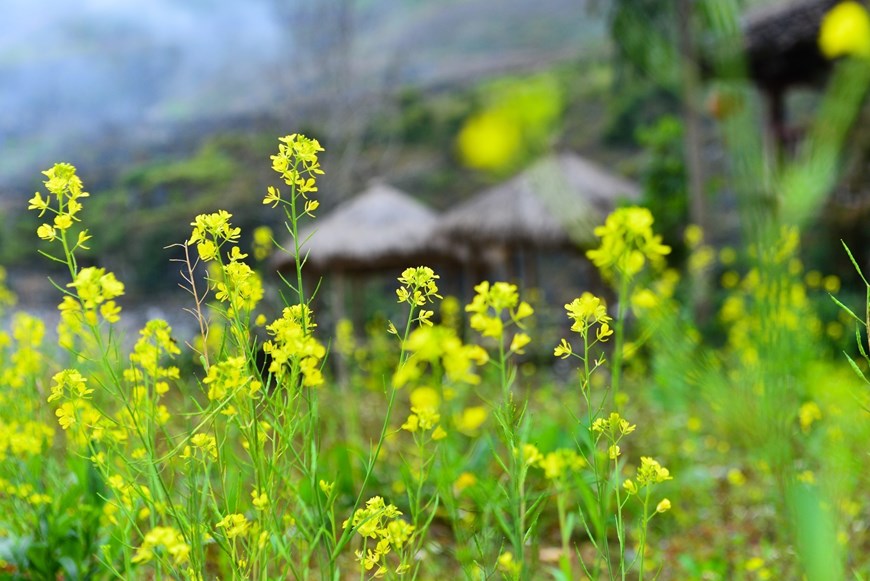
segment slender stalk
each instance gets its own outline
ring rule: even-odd
[[[615,339],[613,359],[611,367],[611,400],[614,411],[619,411],[620,396],[619,396],[621,385],[620,386],[623,357],[625,319],[627,315],[627,303],[629,299],[628,295],[630,283],[630,276],[622,271],[620,274],[620,284],[617,298],[618,304],[617,316],[615,324]]]
[[[560,485],[560,489],[557,492],[557,510],[560,529],[561,544],[560,567],[565,579],[573,579],[570,548],[570,539],[572,531],[568,526],[567,520],[566,491],[562,490]]]
[[[639,545],[639,567],[638,580],[643,581],[645,565],[644,561],[647,530],[650,517],[648,513],[649,500],[651,491],[649,486],[647,487],[643,502],[643,506]]]

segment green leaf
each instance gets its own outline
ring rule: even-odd
[[[859,317],[850,309],[835,297],[829,293],[829,297],[831,298],[834,303],[844,310],[859,323],[863,325],[865,321]]]
[[[870,284],[864,276],[849,248],[841,238],[841,242],[849,257],[851,262],[861,278],[864,282],[866,286],[870,287]]]
[[[845,355],[855,373],[866,383],[870,386],[870,382],[854,361],[849,355],[844,352],[844,356]]]
[[[860,354],[866,359],[870,359],[867,354],[864,348],[862,337],[860,331],[861,327],[856,326],[855,332],[856,336],[856,343],[858,347]]]

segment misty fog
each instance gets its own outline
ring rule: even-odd
[[[107,134],[128,148],[140,141],[169,138],[176,123],[280,111],[291,107],[305,95],[330,94],[328,83],[342,76],[345,87],[375,83],[424,82],[446,78],[474,64],[476,59],[505,58],[518,53],[574,50],[591,37],[583,24],[583,2],[573,0],[153,0],[132,3],[120,0],[4,0],[0,13],[0,186],[55,160],[86,153]],[[562,22],[548,38],[549,46],[536,45],[535,28]]]

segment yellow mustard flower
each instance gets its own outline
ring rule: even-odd
[[[487,111],[471,117],[466,121],[457,138],[457,145],[460,156],[466,165],[475,169],[490,171],[497,171],[508,167],[515,161],[521,147],[521,131],[517,122],[501,111]]]
[[[824,16],[820,28],[818,42],[822,53],[828,58],[835,58],[843,56],[854,56],[864,58],[870,58],[870,16],[864,6],[858,2],[852,0],[838,3]]]
[[[486,407],[482,406],[471,406],[463,409],[461,413],[454,419],[454,424],[459,432],[467,436],[474,436],[478,433],[481,426],[486,420],[489,413]]]
[[[232,539],[246,534],[250,528],[251,524],[245,516],[245,515],[238,513],[228,514],[216,524],[216,527],[225,529],[225,534],[228,539]]]
[[[462,472],[456,480],[453,485],[453,489],[455,494],[460,494],[466,489],[476,484],[478,480],[476,476],[469,472]]]
[[[704,241],[704,234],[702,229],[699,225],[691,224],[684,229],[684,241],[689,248],[693,249],[699,246]]]
[[[607,217],[604,225],[595,228],[594,234],[601,239],[600,247],[587,252],[587,256],[599,269],[605,277],[611,277],[616,273],[626,276],[633,276],[640,272],[647,263],[660,270],[665,265],[664,258],[672,249],[662,243],[661,237],[652,231],[653,216],[647,208],[632,206],[617,209]]]

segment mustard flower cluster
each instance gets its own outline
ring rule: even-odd
[[[649,498],[652,486],[672,479],[669,470],[661,465],[658,461],[649,457],[641,457],[641,466],[637,468],[636,476],[634,480],[628,479],[623,482],[623,488],[630,495],[636,496],[644,505],[646,513],[646,504]],[[647,517],[647,521],[657,514],[663,513],[669,511],[672,507],[671,501],[667,498],[663,498],[657,504],[653,513]],[[640,492],[645,489],[646,491],[644,498],[641,498]]]
[[[406,303],[414,307],[421,307],[433,302],[435,298],[441,299],[438,290],[436,280],[440,278],[431,268],[422,266],[405,269],[398,280],[401,285],[396,291],[399,303]],[[435,312],[429,310],[421,309],[415,320],[422,325],[432,325],[431,318]]]
[[[498,556],[497,563],[498,570],[508,578],[517,578],[520,576],[522,569],[522,563],[516,561],[512,552],[507,551]]]
[[[51,402],[62,398],[67,391],[69,394],[69,399],[73,400],[80,399],[89,399],[94,390],[87,387],[87,379],[74,369],[67,369],[55,374],[52,379],[54,383],[51,388],[51,394],[46,401]]]
[[[596,434],[596,442],[603,436],[609,442],[608,455],[611,460],[616,460],[621,454],[621,450],[618,444],[623,437],[631,433],[636,429],[636,425],[631,424],[617,413],[613,411],[608,418],[597,418],[593,423],[591,427],[592,431]]]
[[[807,433],[815,422],[822,419],[822,413],[820,408],[817,403],[810,401],[801,405],[798,412],[798,418],[801,429],[804,433]]]
[[[411,412],[406,421],[400,428],[412,433],[425,432],[432,431],[431,435],[431,439],[437,441],[446,437],[447,433],[439,424],[441,417],[436,408],[432,407],[412,407]]]
[[[9,498],[16,498],[36,508],[51,504],[53,499],[50,495],[38,491],[32,484],[26,483],[15,484],[3,478],[0,478],[0,498],[6,497]]]
[[[121,307],[114,300],[124,294],[124,284],[117,280],[114,274],[102,268],[88,267],[78,271],[74,281],[66,285],[76,290],[74,295],[66,295],[58,307],[61,313],[62,322],[66,324],[71,330],[80,330],[82,322],[92,326],[98,324],[97,311],[108,323],[114,323],[120,320]]]
[[[191,224],[193,228],[191,236],[187,241],[188,246],[195,244],[200,258],[206,262],[217,260],[220,264],[219,280],[212,280],[212,289],[216,291],[215,298],[222,302],[229,304],[229,314],[236,312],[251,312],[263,297],[263,289],[260,277],[244,260],[248,255],[241,252],[237,244],[241,235],[241,228],[231,226],[230,219],[233,215],[223,210],[214,213],[198,215]],[[227,243],[231,244],[225,264],[220,256],[221,250]]]
[[[279,150],[277,154],[270,157],[272,161],[272,169],[280,174],[285,183],[292,188],[305,199],[304,213],[311,215],[319,206],[319,201],[309,198],[309,194],[317,191],[316,176],[323,174],[318,159],[318,153],[324,151],[317,140],[306,137],[300,134],[293,134],[279,138]],[[275,207],[280,203],[289,204],[288,200],[284,199],[279,189],[269,185],[263,204]]]
[[[259,226],[253,230],[252,237],[252,250],[255,260],[260,262],[268,258],[272,251],[274,244],[273,233],[271,228],[267,226]]]
[[[302,377],[302,385],[308,387],[317,387],[325,381],[321,372],[322,360],[326,353],[325,347],[312,336],[311,330],[315,327],[311,311],[307,305],[293,305],[284,309],[280,318],[267,326],[267,331],[273,338],[263,344],[263,351],[272,357],[268,371],[281,381],[292,369],[298,369]]]
[[[607,313],[606,307],[603,300],[585,291],[580,297],[565,305],[568,317],[573,321],[571,330],[581,335],[587,348],[599,341],[605,342],[614,332],[610,327],[611,318]],[[564,359],[575,354],[571,345],[564,337],[554,351],[554,356]],[[589,343],[589,331],[598,324],[593,342]]]
[[[598,417],[593,423],[591,429],[595,435],[596,443],[603,437],[606,441],[608,458],[616,465],[622,453],[619,444],[622,438],[634,432],[637,427],[613,411],[607,418]],[[629,495],[636,495],[643,489],[672,479],[669,470],[665,468],[657,461],[649,457],[643,456],[634,480],[628,479],[623,482],[623,488]],[[671,502],[665,498],[657,505],[655,514],[665,512],[671,508]],[[647,490],[646,498],[641,499],[645,508],[649,494],[649,490]]]
[[[689,224],[684,231],[684,239],[687,248],[690,252],[687,262],[687,266],[689,273],[696,275],[705,271],[715,262],[716,252],[714,248],[708,244],[705,244],[703,229],[699,226],[694,224]]]
[[[240,261],[248,255],[233,252],[230,256],[230,262],[223,266],[224,282],[217,282],[213,288],[216,292],[215,298],[230,305],[231,312],[251,312],[263,297],[264,293],[261,279],[258,273],[251,268],[247,263]],[[234,246],[233,251],[238,250],[238,246]]]
[[[654,220],[651,212],[644,207],[631,206],[617,209],[607,217],[605,224],[596,228],[593,233],[601,239],[601,247],[587,251],[587,256],[599,269],[605,277],[611,278],[616,274],[630,277],[637,274],[648,264],[657,269],[664,267],[664,257],[672,250],[666,245],[662,244],[661,236],[654,234],[652,227]]]
[[[198,215],[190,225],[194,227],[192,233],[187,242],[188,245],[196,245],[199,256],[202,260],[207,262],[217,258],[221,248],[225,243],[237,243],[241,235],[241,229],[237,227],[232,227],[230,223],[231,214],[223,209],[215,213]]]
[[[520,301],[516,285],[504,282],[497,282],[491,285],[487,280],[474,287],[476,294],[470,304],[466,306],[466,311],[472,313],[469,323],[472,328],[481,333],[482,337],[489,337],[502,340],[505,327],[514,324],[523,329],[522,321],[534,313],[533,309],[526,301]],[[523,353],[523,349],[530,341],[529,336],[523,332],[514,333],[509,349],[512,353]]]
[[[4,267],[0,266],[0,312],[2,312],[3,308],[7,306],[12,306],[16,303],[17,299],[15,295],[8,287],[6,282],[7,278],[7,272]]]
[[[142,543],[132,558],[132,562],[137,564],[150,562],[162,553],[171,558],[174,565],[179,566],[188,562],[191,547],[185,542],[183,535],[173,527],[157,526],[146,533]]]
[[[782,228],[772,249],[750,248],[750,254],[761,262],[761,266],[750,269],[742,278],[734,271],[728,271],[722,276],[735,279],[729,283],[734,290],[725,299],[719,313],[719,318],[727,327],[728,349],[745,368],[755,368],[763,358],[759,347],[765,345],[772,327],[790,332],[794,337],[819,337],[823,330],[822,322],[812,308],[806,287],[799,278],[803,273],[803,264],[796,258],[799,248],[799,235],[795,228]],[[826,290],[836,292],[840,282],[833,278]],[[758,312],[764,312],[764,318],[757,316]]]
[[[374,574],[378,578],[388,572],[386,557],[394,550],[399,551],[409,542],[415,530],[414,526],[401,519],[402,514],[393,504],[386,504],[382,497],[376,496],[368,500],[365,508],[357,509],[351,519],[344,521],[343,528],[352,527],[366,540],[371,539],[377,541],[375,549],[365,548],[355,552],[358,561],[367,572],[378,566]],[[406,566],[401,566],[395,571],[400,574],[407,570]]]
[[[55,414],[62,429],[70,432],[70,436],[80,445],[84,445],[91,441],[101,441],[106,432],[104,419],[102,415],[89,401],[94,390],[88,386],[88,379],[75,369],[66,369],[55,374],[52,379],[51,393],[46,401],[51,402],[62,400]],[[110,434],[114,437],[125,437],[117,430],[113,430]]]
[[[453,382],[475,385],[480,384],[480,378],[474,367],[483,365],[489,360],[486,351],[478,345],[464,345],[454,329],[439,325],[416,328],[408,337],[405,348],[410,355],[406,363],[396,371],[393,381],[395,387],[400,388],[421,378],[427,365],[442,368],[448,379]]]
[[[630,303],[635,313],[639,316],[649,313],[668,304],[668,300],[673,298],[677,287],[680,281],[680,274],[676,269],[667,268],[647,287],[635,289],[631,294]],[[694,258],[700,256],[699,251],[704,253],[703,261],[698,261],[696,267],[699,272],[708,269],[706,249],[711,249],[707,246],[703,246],[697,251],[693,250],[689,258],[690,263],[694,262]]]
[[[154,501],[151,491],[147,486],[134,482],[128,482],[119,474],[113,474],[106,478],[107,485],[114,493],[113,498],[109,498],[104,506],[103,515],[106,520],[117,526],[119,522],[117,517],[120,513],[129,516],[133,515],[140,520],[145,520],[151,516],[151,510],[149,506],[154,506],[158,515],[165,516],[166,503],[159,501]],[[100,456],[95,463],[105,467],[104,458]]]
[[[641,466],[637,468],[637,473],[634,481],[630,479],[626,480],[623,484],[623,488],[631,494],[636,494],[642,489],[648,486],[664,482],[672,479],[669,470],[663,467],[659,462],[652,458],[648,457],[641,457]]]
[[[269,507],[270,501],[269,496],[267,492],[256,489],[251,491],[252,503],[255,509],[259,511],[262,511]]]
[[[40,455],[51,442],[54,436],[54,431],[42,422],[32,421],[23,419],[8,421],[0,420],[0,462],[4,462],[10,457],[20,459],[24,459]]]
[[[67,163],[58,163],[48,170],[42,172],[48,179],[43,182],[50,195],[44,198],[40,192],[36,192],[29,201],[28,210],[38,210],[40,219],[48,212],[55,215],[51,223],[44,223],[38,227],[37,234],[40,238],[49,242],[60,241],[66,254],[70,254],[79,248],[86,249],[85,243],[90,239],[87,229],[80,230],[75,242],[67,238],[67,233],[79,219],[78,215],[83,207],[80,199],[90,196],[87,192],[83,191],[83,183],[76,173],[75,167]]]
[[[543,458],[543,456],[539,449],[534,444],[526,443],[519,447],[514,449],[514,455],[522,460],[523,465],[531,467],[538,464]]]
[[[106,432],[103,415],[87,401],[83,399],[63,401],[55,413],[63,430],[67,431],[69,435],[77,445],[84,446],[91,442],[101,442]],[[110,436],[125,437],[119,432],[113,431]]]
[[[185,460],[195,459],[204,463],[209,460],[216,460],[218,457],[217,443],[216,439],[213,435],[202,433],[195,433],[190,439],[190,445],[185,446],[180,457]]]
[[[124,378],[135,385],[147,380],[155,382],[153,386],[154,392],[159,396],[164,394],[170,389],[166,379],[178,380],[180,376],[180,370],[175,366],[164,367],[160,365],[161,358],[165,356],[173,357],[181,352],[171,335],[172,330],[167,322],[159,319],[155,319],[147,322],[145,327],[140,332],[140,337],[137,341],[129,358],[132,366],[124,370]]]
[[[261,391],[262,383],[254,378],[249,371],[247,360],[244,356],[230,357],[230,358],[210,366],[207,375],[203,382],[208,387],[207,396],[210,401],[222,401],[228,397],[232,397],[243,392],[250,397],[254,397]]]
[[[587,466],[587,462],[576,450],[568,448],[562,448],[543,454],[534,445],[526,444],[524,450],[524,456],[530,465],[543,471],[545,478],[551,481],[564,482],[571,474],[578,473]]]
[[[9,387],[15,390],[24,388],[28,384],[28,379],[37,376],[45,366],[45,358],[41,350],[45,334],[45,326],[42,320],[22,312],[18,312],[12,317],[11,328],[11,336],[4,331],[0,331],[0,350],[10,347],[9,353],[5,354],[0,351],[0,358],[5,356],[11,365],[5,365],[0,368],[0,385]],[[0,389],[0,405],[9,405],[5,399],[7,395]],[[37,405],[29,398],[24,398],[16,403]],[[15,397],[11,393],[8,397]]]
[[[237,513],[227,515],[216,524],[216,528],[223,529],[224,536],[228,539],[233,539],[246,535],[251,527],[251,523],[243,514]]]

